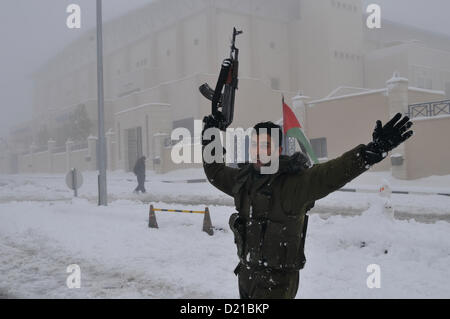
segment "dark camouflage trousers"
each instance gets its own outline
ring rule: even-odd
[[[297,293],[299,285],[299,271],[286,271],[262,269],[257,269],[249,268],[241,264],[236,270],[238,276],[240,299],[294,299]]]

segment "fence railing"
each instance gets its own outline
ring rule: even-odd
[[[63,146],[59,146],[55,147],[52,149],[52,153],[61,153],[66,152],[66,147],[64,144]]]
[[[411,118],[422,117],[431,117],[441,115],[450,115],[450,100],[445,100],[443,101],[432,102],[426,103],[414,104],[408,106],[408,111],[406,115]]]
[[[87,142],[84,142],[80,143],[74,144],[71,146],[71,150],[74,151],[79,150],[83,150],[88,148],[88,144]]]
[[[37,147],[34,151],[34,153],[38,153],[48,151],[48,146],[41,146]]]

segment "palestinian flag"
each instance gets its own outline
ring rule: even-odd
[[[318,164],[319,162],[312,148],[308,139],[304,134],[301,126],[293,111],[291,109],[284,101],[284,96],[282,100],[283,108],[283,125],[284,133],[286,137],[292,137],[296,138],[303,151],[307,153],[311,160],[314,164]]]

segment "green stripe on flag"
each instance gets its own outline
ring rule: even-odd
[[[314,164],[318,164],[319,162],[308,140],[299,127],[293,127],[287,131],[286,136],[292,137],[296,138],[300,145],[303,145],[307,152],[307,153]]]

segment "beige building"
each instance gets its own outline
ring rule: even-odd
[[[376,118],[387,119],[393,106],[387,100],[389,85],[385,83],[395,71],[409,80],[407,92],[402,95],[402,107],[396,108],[406,113],[410,104],[447,100],[450,95],[450,38],[386,22],[381,30],[369,31],[365,25],[364,9],[360,0],[225,0],[160,0],[106,23],[104,27],[104,44],[105,126],[108,131],[108,168],[129,170],[139,155],[147,155],[149,168],[161,172],[186,166],[174,164],[170,158],[170,132],[180,125],[194,132],[194,122],[210,112],[210,104],[198,93],[198,87],[205,82],[214,86],[222,59],[228,56],[232,26],[245,30],[236,43],[240,50],[240,86],[237,94],[234,126],[247,128],[262,120],[278,120],[281,116],[281,94],[289,101],[299,92],[310,97],[304,104],[309,106],[299,115],[312,139],[326,138],[326,158],[332,158],[357,141],[367,142]],[[77,150],[84,169],[95,169],[95,142],[97,114],[96,85],[96,51],[95,30],[91,30],[50,60],[34,75],[35,83],[32,125],[24,125],[11,132],[8,154],[2,157],[13,163],[18,149],[29,161],[19,160],[19,165],[3,164],[5,171],[41,171],[40,165],[31,163],[38,153],[60,154],[58,167],[47,167],[46,171],[55,172],[64,171],[75,164],[73,149]],[[323,119],[333,117],[342,120],[341,134],[335,134]],[[82,123],[87,117],[92,125],[80,135],[72,136],[80,128],[72,127],[75,118]],[[355,127],[351,137],[344,138],[345,128]],[[450,168],[436,171],[440,173],[450,173]],[[403,179],[417,176],[404,173]],[[381,168],[390,169],[389,162]],[[354,126],[355,118],[359,124]]]

